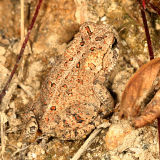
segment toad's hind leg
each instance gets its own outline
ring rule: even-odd
[[[86,137],[94,128],[100,124],[100,118],[97,111],[98,109],[95,104],[84,102],[85,103],[77,104],[72,104],[66,108],[63,112],[63,116],[62,114],[60,115],[59,113],[59,123],[56,125],[52,126],[53,129],[54,127],[55,136],[63,140],[73,140],[82,139]]]
[[[21,117],[24,124],[23,125],[23,131],[20,138],[25,141],[28,142],[32,142],[37,138],[38,134],[38,128],[39,128],[38,126],[37,117],[41,117],[40,114],[40,112],[43,112],[42,109],[38,109],[41,108],[41,104],[40,101],[35,101],[37,102],[31,103],[26,107],[26,109]],[[39,110],[39,113],[36,111]],[[37,115],[35,114],[36,112],[37,114]]]
[[[36,138],[38,134],[37,135],[38,131],[38,124],[35,116],[33,112],[31,111],[26,114],[27,116],[22,117],[25,119],[24,122],[25,123],[23,131],[21,135],[21,139],[27,142],[33,142]]]

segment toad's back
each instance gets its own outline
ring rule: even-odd
[[[41,99],[43,114],[41,119],[39,123],[40,128],[43,132],[43,133],[56,136],[62,139],[79,139],[85,137],[96,126],[100,123],[100,118],[98,115],[100,111],[101,102],[95,93],[94,86],[99,76],[111,70],[117,60],[118,56],[118,52],[112,48],[115,41],[115,36],[111,28],[107,25],[98,25],[94,23],[89,22],[84,24],[80,28],[80,32],[76,35],[74,39],[69,45],[64,54],[63,58],[59,63],[59,64],[53,67],[49,75],[45,81],[42,87],[41,94]]]

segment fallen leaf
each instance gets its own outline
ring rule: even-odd
[[[144,65],[132,76],[127,84],[123,93],[122,96],[120,104],[120,118],[131,118],[134,126],[136,127],[140,127],[144,126],[149,123],[151,123],[157,118],[160,116],[160,91],[157,91],[159,87],[160,71],[160,58],[156,58]],[[158,92],[153,96],[153,99],[147,104],[145,110],[140,113],[141,106],[147,98],[151,96],[154,92]]]

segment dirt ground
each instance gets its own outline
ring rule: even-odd
[[[49,1],[43,1],[39,14],[33,29],[22,59],[1,106],[1,137],[0,156],[5,160],[13,159],[18,160],[70,160],[86,139],[79,141],[61,141],[54,137],[48,137],[42,134],[31,142],[25,142],[21,136],[24,128],[24,124],[21,117],[24,110],[27,110],[27,105],[36,99],[40,91],[41,85],[49,71],[58,59],[63,53],[68,43],[72,40],[74,35],[78,32],[80,25],[87,21],[91,21],[97,23],[107,23],[111,25],[116,29],[119,36],[119,42],[120,55],[119,60],[113,73],[109,79],[110,84],[107,86],[113,95],[116,104],[120,103],[121,95],[128,80],[135,71],[143,64],[149,61],[148,51],[146,39],[139,5],[136,0],[72,0],[51,0]],[[158,143],[157,122],[151,125],[138,129],[131,128],[129,121],[125,120],[119,120],[117,111],[108,118],[110,126],[102,130],[95,139],[89,148],[83,154],[80,159],[87,160],[158,160]],[[14,65],[21,46],[20,9],[20,1],[16,0],[1,0],[0,5],[0,89],[2,89]],[[160,53],[160,17],[152,10],[149,7],[146,14],[154,51],[155,57],[159,57]],[[36,7],[37,1],[26,0],[24,6],[24,11],[25,34],[30,23]]]

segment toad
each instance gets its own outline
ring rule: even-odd
[[[113,99],[111,95],[104,85],[104,82],[108,74],[113,68],[118,58],[119,52],[117,45],[117,36],[115,32],[110,25],[106,24],[97,24],[90,22],[86,22],[80,27],[79,31],[75,36],[68,46],[63,55],[61,59],[51,70],[48,76],[42,85],[41,92],[39,100],[32,104],[31,108],[36,118],[39,128],[43,134],[53,136],[63,140],[75,140],[84,138],[98,125],[102,122],[103,116],[108,114],[112,112],[114,105]],[[34,130],[32,126],[29,131]],[[27,125],[31,126],[30,124]],[[33,120],[33,114],[32,117]]]

